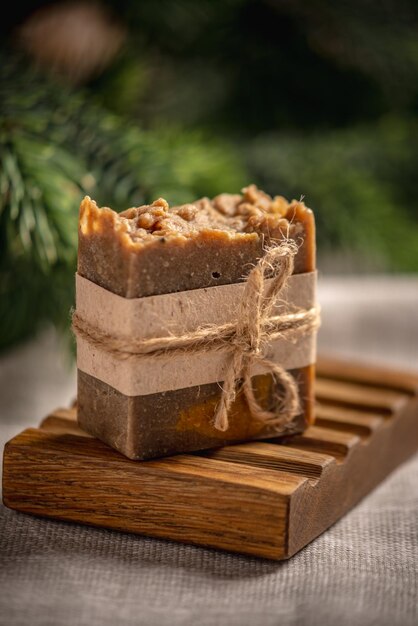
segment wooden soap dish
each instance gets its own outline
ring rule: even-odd
[[[59,409],[44,419],[39,428],[25,430],[6,444],[4,456],[3,495],[5,506],[27,513],[217,548],[274,559],[285,559],[293,555],[336,521],[418,448],[418,375],[399,372],[329,359],[320,359],[316,389],[318,403],[316,424],[304,433],[279,444],[274,441],[242,444],[196,454],[189,454],[145,462],[130,461],[77,428],[75,409]]]

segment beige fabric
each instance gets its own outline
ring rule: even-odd
[[[127,299],[112,293],[77,275],[77,315],[88,324],[104,333],[138,341],[173,335],[177,336],[191,332],[204,325],[226,325],[236,318],[238,304],[244,295],[245,283],[227,285],[145,298]],[[136,396],[207,384],[223,380],[229,363],[230,349],[227,344],[209,352],[189,351],[176,353],[174,367],[171,353],[159,355],[157,360],[154,356],[141,356],[140,360],[123,359],[84,338],[83,333],[77,336],[77,364],[80,370],[102,381],[128,396]],[[316,355],[316,332],[312,330],[290,336],[281,332],[272,339],[269,351],[269,358],[276,363],[280,363],[284,369],[295,369],[314,363]],[[301,309],[312,310],[316,303],[316,272],[291,276],[271,314],[280,315]],[[269,369],[265,363],[257,362],[252,369],[251,375],[263,373]],[[266,281],[266,294],[272,286],[272,278]],[[124,328],[119,327],[121,318],[125,321]]]
[[[161,336],[161,330],[166,334],[176,334],[194,330],[200,325],[223,324],[233,319],[236,315],[236,307],[243,295],[245,287],[244,282],[141,298],[124,298],[105,289],[76,273],[77,311],[81,317],[109,334],[118,334],[129,338],[146,339]],[[289,277],[281,298],[278,302],[274,312],[278,313],[283,312],[283,302],[292,303],[295,308],[310,308],[315,305],[317,272],[310,272]],[[268,278],[265,282],[265,292],[269,290],[273,280]],[[122,328],[120,323],[122,318],[125,322]]]
[[[174,368],[172,356],[160,356],[157,361],[151,357],[147,357],[136,363],[135,367],[127,360],[122,361],[107,352],[91,347],[85,340],[80,337],[77,342],[79,369],[88,374],[105,382],[127,396],[137,396],[206,384],[223,379],[228,365],[228,348],[223,349],[204,356],[199,353],[189,354],[185,353],[176,355]],[[269,354],[271,359],[279,363],[283,363],[286,369],[295,369],[314,362],[316,354],[316,332],[299,337],[297,344],[279,339],[271,343]],[[268,371],[267,367],[260,362],[253,367],[252,374],[256,375]],[[95,358],[99,355],[100,359]]]
[[[392,475],[347,516],[291,560],[281,564],[114,532],[44,520],[0,509],[0,626],[205,626],[416,626],[418,620],[418,460],[417,456]],[[323,324],[319,337],[320,348],[367,360],[418,368],[418,279],[340,279],[320,281],[319,293],[323,314]],[[26,426],[33,425],[54,406],[67,404],[75,392],[75,377],[57,357],[58,346],[50,335],[20,348],[0,360],[0,436],[3,442]]]

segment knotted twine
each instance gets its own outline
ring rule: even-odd
[[[297,332],[311,332],[320,325],[317,308],[299,309],[295,312],[278,315],[272,315],[276,303],[294,269],[294,260],[298,247],[294,240],[287,240],[266,249],[264,255],[249,273],[239,307],[236,321],[219,325],[213,324],[204,326],[180,336],[169,335],[161,338],[141,339],[128,339],[107,334],[82,319],[75,310],[72,319],[72,328],[75,335],[120,359],[139,359],[149,356],[157,358],[162,355],[175,357],[179,353],[206,352],[228,348],[231,353],[222,388],[221,397],[215,412],[214,427],[223,432],[229,428],[228,414],[239,390],[243,391],[252,417],[266,425],[285,427],[301,410],[298,386],[293,376],[279,364],[267,358],[266,352],[271,341],[279,336],[289,339]],[[281,394],[275,393],[275,408],[271,411],[262,408],[255,396],[251,380],[251,370],[258,364],[272,376],[276,388],[281,388]],[[266,278],[272,279],[266,289]]]

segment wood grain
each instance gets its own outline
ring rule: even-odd
[[[317,422],[302,434],[280,442],[274,440],[229,446],[220,449],[144,462],[130,461],[80,430],[76,422],[76,408],[58,409],[44,419],[38,429],[28,429],[6,444],[4,457],[3,496],[6,506],[27,513],[229,550],[274,559],[284,559],[290,557],[336,521],[381,481],[384,477],[418,448],[418,375],[362,366],[358,368],[333,360],[321,359],[319,364]]]

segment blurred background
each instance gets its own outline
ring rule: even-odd
[[[224,191],[234,192],[253,181],[270,193],[304,200],[315,210],[318,227],[319,265],[324,274],[404,274],[418,271],[418,4],[413,0],[355,0],[335,2],[320,0],[111,0],[107,2],[14,2],[2,11],[0,63],[0,350],[7,350],[45,325],[68,328],[76,258],[77,211],[81,197],[87,193],[101,204],[120,210],[163,196],[173,204]],[[418,283],[406,283],[405,294]]]

